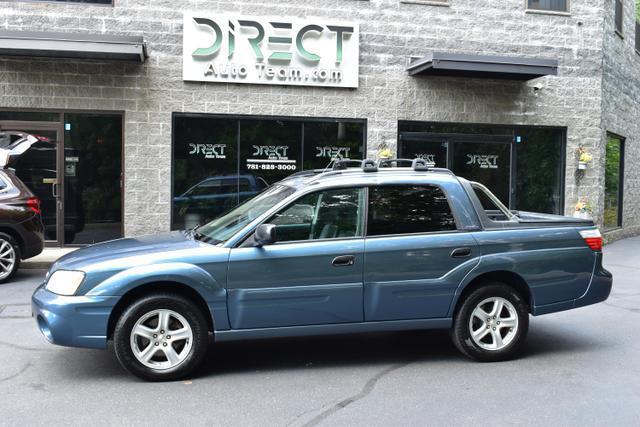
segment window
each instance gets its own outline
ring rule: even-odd
[[[268,222],[276,225],[276,238],[277,242],[357,237],[362,235],[362,217],[364,193],[363,189],[339,189],[313,193],[302,197],[276,215]]]
[[[528,9],[536,10],[540,10],[562,12],[568,12],[569,0],[527,0],[528,4],[527,5]]]
[[[440,188],[433,186],[382,186],[369,188],[369,207],[367,227],[367,235],[373,236],[445,231],[456,230],[455,221],[446,197]]]
[[[623,0],[615,0],[615,31],[620,35],[624,34],[623,33],[623,22],[624,16],[623,10],[624,12],[623,5]]]
[[[517,127],[494,125],[478,125],[443,123],[400,121],[398,125],[399,133],[398,157],[409,158],[423,158],[439,167],[449,168],[457,175],[473,181],[479,182],[486,186],[509,208],[527,211],[562,214],[564,210],[564,182],[566,130],[561,128],[539,127]]]
[[[623,181],[624,159],[624,139],[615,135],[609,134],[607,138],[605,161],[605,169],[604,228],[609,229],[623,226],[622,225]]]
[[[172,229],[188,228],[211,221],[238,204],[254,196],[270,185],[298,171],[327,167],[332,158],[339,157],[358,159],[364,158],[365,120],[346,120],[261,117],[257,118],[247,116],[239,117],[197,114],[176,114],[173,117],[173,207]],[[196,196],[193,191],[204,193]]]

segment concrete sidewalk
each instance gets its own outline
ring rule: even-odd
[[[42,253],[32,258],[22,261],[20,267],[22,269],[47,269],[59,258],[68,253],[75,251],[78,247],[71,247],[67,248],[45,248]]]

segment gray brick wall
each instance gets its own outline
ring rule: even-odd
[[[635,1],[625,1],[622,38],[614,30],[614,0],[605,0],[606,12],[604,26],[604,51],[602,137],[602,142],[599,152],[600,169],[604,169],[605,144],[607,131],[625,137],[625,161],[623,211],[623,229],[608,233],[608,241],[640,233],[640,183],[640,175],[636,167],[640,154],[640,53],[635,51]],[[604,174],[600,179],[602,197],[604,197]]]
[[[614,69],[601,53],[613,42],[602,33],[606,9],[613,0],[596,0],[573,1],[570,16],[525,13],[523,0],[450,0],[450,7],[410,4],[395,0],[307,0],[255,1],[115,0],[115,8],[74,4],[0,1],[0,27],[6,29],[83,32],[144,36],[151,56],[144,65],[87,61],[0,60],[0,108],[117,110],[125,112],[125,234],[132,235],[170,229],[171,112],[190,112],[366,118],[368,122],[368,155],[374,157],[380,145],[396,150],[397,120],[405,120],[557,126],[567,127],[566,205],[568,214],[578,197],[587,196],[599,206],[602,200],[602,155],[605,128],[618,129],[603,112],[611,110],[611,121],[618,121],[620,133],[629,137],[639,134],[629,127],[633,111],[623,118],[617,115],[618,104],[610,102],[608,94],[619,89],[618,77],[603,79],[603,69]],[[233,14],[299,17],[321,17],[359,22],[361,31],[360,86],[357,90],[221,84],[190,83],[181,81],[182,11],[191,9]],[[432,50],[446,50],[451,52],[554,57],[560,61],[559,76],[539,79],[544,88],[535,95],[531,83],[439,78],[409,78],[404,70],[410,57],[423,55]],[[593,166],[581,179],[576,179],[576,147],[581,143],[597,155]],[[624,221],[630,228],[640,224],[640,218],[634,215]],[[628,58],[624,68],[633,67],[637,58]],[[627,161],[638,154],[629,149]],[[638,203],[630,195],[625,203]],[[629,179],[627,189],[636,185]],[[636,72],[634,85],[640,80]]]

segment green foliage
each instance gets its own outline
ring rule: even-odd
[[[620,175],[622,143],[620,139],[613,136],[608,136],[606,146],[605,169],[605,184],[604,217],[604,223],[606,228],[618,226],[618,216]]]
[[[637,22],[640,22],[640,0],[636,0],[636,18]]]

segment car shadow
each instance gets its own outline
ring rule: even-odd
[[[411,331],[357,334],[313,337],[285,338],[215,343],[211,344],[202,367],[191,376],[195,378],[203,378],[225,374],[259,372],[272,372],[303,369],[358,366],[372,366],[414,362],[467,363],[467,359],[455,348],[447,331],[443,330]],[[560,330],[548,325],[532,325],[520,359],[533,359],[557,354],[604,350],[611,347],[611,343],[604,343],[578,331]],[[61,370],[60,374],[80,380],[132,378],[120,367],[110,344],[109,351],[80,349],[64,349],[52,356],[57,359],[56,368]]]
[[[318,337],[284,338],[261,340],[216,343],[211,346],[205,363],[198,374],[206,376],[224,373],[260,371],[271,371],[357,365],[373,365],[406,362],[419,359],[424,360],[444,360],[455,359],[459,356],[446,331],[409,331],[405,332],[355,334]]]

